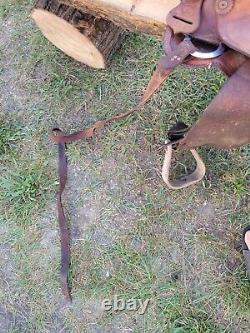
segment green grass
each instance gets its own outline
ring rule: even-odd
[[[46,203],[48,193],[55,183],[51,178],[49,173],[47,161],[45,160],[44,156],[36,154],[35,161],[29,156],[26,150],[26,145],[32,144],[32,140],[30,140],[28,132],[25,134],[20,123],[18,125],[13,117],[7,116],[5,120],[2,119],[0,125],[0,152],[1,164],[0,187],[0,200],[3,215],[8,219],[15,219],[16,221],[29,223],[36,212],[43,208]]]
[[[12,13],[10,12],[16,8],[26,8],[24,7],[32,3],[32,1],[30,0],[3,0],[3,1],[0,5],[0,18],[2,18],[2,19],[7,17]]]
[[[15,146],[15,144],[22,136],[21,128],[14,125],[9,120],[8,122],[4,121],[2,116],[2,118],[0,121],[0,154],[1,158],[3,158],[12,153],[12,150]]]
[[[15,166],[8,170],[4,170],[4,174],[0,178],[0,184],[1,192],[0,199],[1,205],[5,207],[8,216],[14,214],[14,218],[18,221],[25,221],[29,223],[31,216],[39,209],[43,208],[46,202],[46,194],[51,186],[49,176],[48,178],[47,166],[45,163],[37,165],[16,165],[18,161],[12,161]]]
[[[225,291],[225,297],[227,308],[229,315],[233,317],[238,316],[243,316],[248,313],[249,307],[249,297],[248,297],[250,290],[249,281],[245,274],[240,274],[238,271],[238,274],[231,280],[231,284]]]
[[[202,148],[200,151],[207,165],[207,176],[198,186],[175,193],[166,189],[160,177],[163,153],[159,146],[165,141],[167,131],[177,119],[192,125],[226,79],[215,70],[178,68],[141,113],[115,124],[99,132],[93,140],[68,145],[70,168],[68,187],[64,197],[72,238],[72,262],[70,276],[74,301],[71,306],[64,304],[59,288],[58,273],[60,265],[60,255],[55,196],[57,190],[56,169],[56,148],[49,138],[51,128],[57,126],[69,133],[134,106],[150,78],[156,62],[162,53],[160,43],[152,38],[131,34],[106,70],[100,71],[87,68],[74,62],[50,45],[27,17],[30,1],[6,2],[0,7],[3,24],[11,19],[12,25],[5,31],[8,41],[1,45],[1,73],[0,88],[4,102],[1,107],[0,138],[1,173],[0,178],[0,248],[3,254],[0,259],[0,305],[7,311],[4,318],[10,332],[118,332],[122,329],[137,333],[182,333],[235,332],[235,327],[242,332],[249,332],[249,286],[240,249],[240,235],[242,227],[249,222],[249,208],[246,203],[249,192],[249,151],[247,147],[228,152]],[[127,311],[103,313],[100,308],[102,300],[115,295],[126,298],[151,298],[150,306],[143,317]],[[184,171],[189,160],[180,155],[180,161],[174,164],[174,172]],[[10,72],[8,65],[10,58],[13,65]],[[7,90],[14,92],[9,97]]]

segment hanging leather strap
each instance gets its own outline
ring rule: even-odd
[[[67,300],[71,301],[71,296],[68,279],[70,264],[70,234],[62,203],[62,197],[65,187],[67,179],[67,169],[66,144],[80,140],[92,138],[96,130],[100,129],[113,122],[120,120],[133,114],[141,110],[144,105],[148,102],[151,97],[160,87],[167,78],[174,68],[183,63],[188,56],[197,49],[190,41],[183,41],[177,46],[175,50],[171,52],[166,56],[161,59],[151,79],[143,96],[137,106],[133,109],[104,120],[98,121],[92,126],[81,131],[79,131],[69,135],[65,135],[60,129],[54,129],[51,138],[54,142],[58,144],[58,169],[60,184],[59,190],[57,198],[58,217],[60,233],[61,247],[61,270],[60,274],[61,288],[64,295]],[[173,33],[169,33],[170,39]]]
[[[70,267],[70,234],[62,202],[62,196],[66,186],[68,169],[67,165],[66,148],[66,144],[83,139],[88,139],[92,138],[96,130],[100,129],[113,122],[127,117],[140,110],[165,80],[171,72],[171,69],[165,70],[160,64],[154,73],[152,78],[144,95],[138,105],[133,109],[110,118],[101,121],[97,121],[94,125],[81,131],[79,131],[69,135],[65,135],[60,129],[53,129],[51,139],[58,144],[58,164],[59,186],[59,191],[57,195],[57,205],[61,247],[61,260],[60,283],[62,292],[66,299],[71,302],[71,294],[68,279],[68,275]]]
[[[80,131],[74,133],[69,135],[65,135],[61,130],[53,130],[52,136],[52,140],[56,143],[69,143],[74,142],[79,140],[92,138],[96,130],[104,128],[107,125],[111,123],[125,118],[141,110],[143,106],[147,103],[150,98],[159,88],[169,75],[172,72],[173,68],[169,69],[164,69],[162,65],[158,65],[142,98],[136,107],[126,112],[118,114],[110,118],[99,121],[95,123],[90,127]]]
[[[68,227],[63,207],[62,200],[62,195],[64,191],[66,185],[67,179],[67,158],[65,152],[66,148],[65,143],[58,143],[58,163],[59,185],[59,191],[57,195],[57,201],[58,219],[60,232],[61,250],[61,264],[60,277],[60,281],[62,292],[66,299],[71,301],[71,297],[70,290],[68,283],[68,274],[70,263],[70,234],[68,230]],[[61,130],[57,130],[58,134]]]

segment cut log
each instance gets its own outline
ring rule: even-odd
[[[65,5],[55,0],[38,0],[35,4],[35,9],[33,10],[31,15],[42,32],[45,37],[61,50],[69,56],[78,61],[94,68],[105,68],[113,55],[121,45],[125,37],[125,33],[123,29],[117,26],[110,21],[95,17],[89,14],[78,10],[70,6]]]
[[[34,20],[46,38],[68,55],[78,61],[95,68],[105,68],[112,56],[121,45],[125,37],[125,30],[133,31],[137,31],[158,37],[162,37],[166,24],[166,18],[169,11],[177,5],[181,0],[75,0],[37,0],[31,15]]]
[[[166,24],[167,15],[169,11],[178,5],[181,0],[59,0],[62,2],[89,13],[97,17],[101,17],[111,21],[127,30],[133,31],[137,31],[159,37],[162,37]]]

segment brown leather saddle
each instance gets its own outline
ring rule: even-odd
[[[245,0],[183,0],[179,6],[169,13],[168,18],[168,25],[173,32],[174,36],[178,35],[190,35],[194,40],[215,45],[222,43],[226,45],[228,49],[219,57],[214,58],[211,63],[220,67],[230,78],[226,83],[218,95],[208,107],[205,111],[200,119],[191,129],[179,144],[180,148],[187,149],[207,145],[219,148],[232,148],[241,146],[250,142],[250,99],[248,94],[250,81],[250,62],[248,57],[250,56],[250,7]],[[190,64],[203,65],[201,61],[197,60],[192,63],[192,58]],[[182,44],[180,43],[177,48]]]
[[[195,148],[206,145],[212,147],[224,149],[230,149],[250,143],[250,33],[250,7],[247,0],[182,0],[180,4],[168,14],[166,31],[164,39],[164,50],[166,54],[160,61],[139,104],[133,109],[105,120],[97,122],[91,127],[70,135],[66,135],[58,129],[53,131],[52,140],[58,144],[59,152],[59,167],[60,189],[58,196],[58,212],[61,236],[62,265],[61,270],[61,286],[65,296],[70,299],[70,293],[68,283],[68,273],[70,262],[70,240],[62,204],[62,195],[67,178],[67,164],[65,152],[65,144],[77,140],[91,138],[97,130],[114,121],[124,118],[137,111],[145,104],[167,78],[174,68],[182,64],[190,66],[216,66],[226,74],[229,78],[216,97],[205,110],[198,121],[190,129],[180,122],[169,131],[169,141],[166,145],[166,154],[162,173],[164,181],[171,189],[179,189],[196,183],[204,177],[205,171],[205,166]],[[172,154],[175,149],[190,150],[197,163],[197,167],[192,174],[175,180],[169,180],[169,173]]]
[[[250,23],[250,8],[244,0],[184,0],[169,13],[167,18],[168,26],[164,42],[165,44],[166,57],[161,60],[158,71],[170,70],[173,59],[168,58],[171,53],[185,52],[188,41],[190,49],[193,45],[197,50],[188,55],[183,62],[181,57],[180,61],[187,65],[196,66],[202,66],[213,65],[219,67],[229,78],[217,96],[206,109],[196,124],[192,126],[178,142],[178,149],[191,149],[192,153],[194,148],[206,145],[212,147],[224,149],[230,149],[244,145],[250,142],[250,97],[248,92],[250,87],[250,37],[249,33]],[[165,181],[170,188],[179,189],[195,183],[201,180],[205,173],[204,164],[194,156],[197,163],[196,173],[173,182],[169,181],[169,172],[172,150],[170,146],[167,150],[162,174]],[[199,48],[206,51],[199,53]],[[212,48],[217,45],[217,49]]]

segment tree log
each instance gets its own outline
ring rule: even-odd
[[[113,55],[121,45],[125,37],[125,33],[123,29],[117,26],[110,21],[95,17],[89,14],[78,10],[70,6],[62,4],[56,0],[38,0],[35,4],[35,9],[33,10],[31,15],[46,38],[65,53],[76,60],[89,66],[96,68],[105,68]]]
[[[137,31],[159,37],[162,37],[166,24],[166,17],[170,10],[177,6],[180,2],[180,0],[59,0],[62,2],[89,13],[97,17],[101,17],[111,21],[127,30],[133,31]]]
[[[78,61],[95,68],[105,68],[112,56],[121,45],[125,37],[125,30],[138,31],[158,37],[162,37],[166,24],[166,17],[169,11],[178,4],[181,0],[37,0],[31,15],[45,37],[65,53]]]

